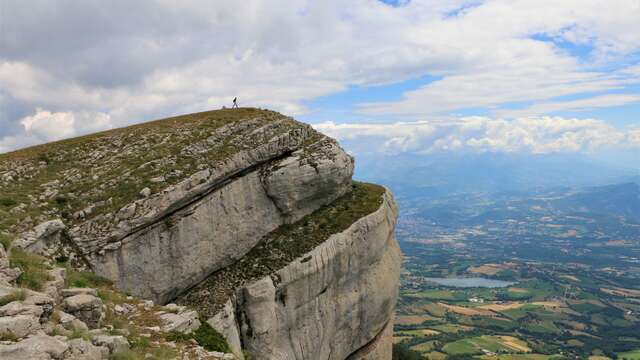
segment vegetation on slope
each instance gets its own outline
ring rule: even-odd
[[[334,234],[344,231],[357,220],[377,210],[382,202],[382,196],[385,190],[378,185],[354,182],[352,190],[331,204],[317,210],[311,214],[292,224],[283,225],[266,236],[246,255],[240,260],[232,265],[213,274],[202,283],[179,297],[176,302],[182,305],[187,305],[197,308],[202,316],[211,317],[222,307],[234,290],[244,284],[271,274],[284,267],[299,257],[312,250]]]
[[[54,218],[64,218],[68,225],[104,214],[114,214],[123,206],[139,198],[141,189],[148,188],[154,193],[180,181],[207,166],[214,167],[217,162],[243,149],[255,147],[262,138],[254,139],[247,135],[247,129],[253,129],[278,120],[283,120],[283,130],[301,126],[291,119],[272,111],[248,108],[229,110],[218,110],[175,117],[32,147],[0,155],[0,233],[5,243],[7,234],[17,234],[41,222]],[[243,119],[241,126],[223,127],[237,123]],[[73,216],[83,210],[87,210],[80,216]]]

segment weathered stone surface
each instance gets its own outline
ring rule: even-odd
[[[85,331],[89,330],[87,325],[82,321],[78,319],[72,315],[62,311],[58,311],[59,317],[59,322],[62,327],[67,330],[74,331],[74,330],[81,331]]]
[[[52,298],[56,300],[60,297],[59,293],[65,285],[65,281],[66,269],[64,268],[58,267],[49,271],[49,274],[52,280],[46,282],[43,286],[43,292]]]
[[[372,341],[349,356],[346,360],[369,360],[390,359],[392,358],[393,338],[393,321],[391,320],[385,327],[382,332],[375,337]]]
[[[66,229],[66,227],[62,221],[58,219],[44,222],[38,225],[31,231],[24,234],[20,238],[15,240],[13,244],[14,246],[36,253],[46,256],[50,256],[59,248],[63,234]]]
[[[18,268],[11,268],[10,266],[8,253],[1,244],[0,246],[0,287],[10,287],[15,283],[16,279],[20,276],[21,272]],[[0,294],[1,297],[5,295]]]
[[[228,159],[220,168],[206,170],[162,192],[166,199],[154,195],[136,202],[135,213],[148,209],[149,214],[129,221],[123,229],[130,229],[148,223],[145,227],[103,248],[102,255],[91,259],[97,273],[115,281],[117,287],[127,292],[162,303],[169,301],[182,291],[203,279],[214,271],[229,265],[245,255],[262,237],[282,224],[299,218],[342,195],[348,190],[353,170],[353,160],[332,140],[323,137],[319,142],[289,155],[312,134],[311,129],[301,133],[281,135],[254,149],[242,151]],[[194,198],[196,190],[207,195],[197,201],[168,215],[160,209],[174,209]],[[156,221],[161,213],[167,216],[161,221]]]
[[[220,323],[227,326],[235,321],[239,323],[240,337],[229,342],[241,342],[255,359],[344,359],[369,343],[381,333],[392,317],[397,295],[401,257],[394,233],[397,210],[391,195],[388,191],[379,210],[357,221],[344,232],[332,235],[328,240],[305,256],[308,261],[297,261],[277,272],[275,276],[264,278],[238,290],[235,311],[227,313],[227,318],[240,313],[239,319],[212,322],[220,332],[224,330]]]
[[[129,344],[127,340],[124,336],[119,336],[99,335],[92,339],[93,344],[97,346],[106,347],[109,349],[109,353],[111,354],[119,352],[124,352],[129,350]]]
[[[20,342],[8,345],[0,344],[0,359],[25,360],[52,360],[50,359],[60,360],[65,359],[65,353],[69,350],[69,345],[64,342],[62,338],[43,335],[34,335]]]
[[[235,304],[235,299],[231,299],[225,304],[224,308],[213,317],[207,320],[208,324],[222,334],[226,338],[230,348],[239,360],[244,358],[242,349],[242,345],[240,341],[240,331],[236,320],[234,302]]]
[[[109,358],[109,349],[105,346],[96,346],[92,344],[92,343],[82,339],[75,339],[68,341],[69,350],[63,359],[67,360],[105,360]]]
[[[97,290],[93,288],[67,288],[61,290],[60,293],[63,298],[65,298],[77,295],[81,295],[83,294],[88,295],[97,296]]]
[[[39,317],[32,314],[18,314],[20,315],[8,316],[0,316],[0,333],[8,333],[13,334],[16,338],[21,338],[34,333],[41,329]]]
[[[177,313],[164,313],[160,315],[160,318],[163,322],[162,330],[167,332],[172,331],[176,331],[184,333],[190,333],[198,329],[201,324],[198,317],[198,313],[192,310],[188,310]]]
[[[103,305],[101,299],[89,294],[80,294],[65,298],[62,304],[62,308],[67,312],[84,322],[89,328],[94,329],[99,328],[104,317]]]
[[[332,139],[326,138],[304,149],[298,150],[288,157],[274,164],[266,173],[263,180],[269,197],[273,200],[278,208],[287,218],[288,222],[293,222],[321,207],[330,203],[344,194],[350,188],[354,165],[352,157],[347,154]]]
[[[31,205],[15,207],[15,213],[37,214],[20,222],[13,231],[22,234],[13,242],[23,248],[53,258],[66,257],[72,266],[89,266],[99,274],[112,280],[120,290],[163,304],[211,274],[242,259],[265,235],[284,224],[293,222],[336,199],[349,190],[354,161],[332,140],[316,132],[311,127],[280,116],[271,121],[258,118],[230,122],[215,128],[174,126],[173,133],[143,133],[154,141],[147,142],[116,132],[97,142],[102,147],[96,152],[87,144],[86,156],[73,160],[82,167],[64,169],[59,179],[48,180],[30,195]],[[397,296],[400,256],[393,234],[396,212],[391,194],[386,194],[381,209],[355,222],[346,230],[333,236],[309,253],[273,274],[241,287],[220,312],[207,322],[226,335],[237,358],[242,358],[241,345],[247,348],[254,359],[314,359],[328,360],[390,358],[390,321]],[[61,289],[60,276],[44,285],[46,294],[30,294],[22,303],[6,308],[7,318],[24,317],[18,331],[27,336],[35,330],[52,334],[54,330],[83,329],[81,323],[92,329],[93,344],[82,339],[68,340],[46,337],[48,342],[62,341],[67,348],[62,354],[25,348],[25,340],[0,351],[19,351],[15,358],[97,359],[106,357],[125,343],[111,337],[103,339],[104,329],[98,329],[104,314],[104,306],[93,290]],[[164,330],[193,331],[199,324],[197,314],[178,307],[170,307],[160,317],[165,323]],[[183,140],[175,154],[165,154],[143,160],[124,170],[118,165],[130,155],[149,154],[148,147],[170,142],[177,137]],[[36,213],[47,202],[85,198],[104,199],[92,204],[67,203],[70,216],[63,221],[53,219],[55,213]],[[0,178],[21,181],[45,169],[47,162],[24,165],[13,169],[3,168]],[[151,302],[129,306],[108,304],[117,313],[133,319],[138,312],[157,311],[157,307]],[[0,252],[0,295],[9,291],[16,277]],[[60,323],[48,320],[54,301],[61,299],[61,308],[70,313],[60,317]],[[116,192],[123,181],[147,185],[122,196]],[[84,177],[96,185],[78,194],[72,186]],[[208,353],[194,345],[195,358],[231,356]],[[200,134],[191,141],[181,135],[189,132]],[[147,329],[154,334],[162,329],[155,327]],[[207,154],[206,161],[199,161],[201,154]],[[222,157],[211,155],[218,150]],[[116,171],[115,177],[104,177]]]

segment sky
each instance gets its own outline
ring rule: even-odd
[[[352,152],[417,153],[447,152],[604,153],[640,165],[640,0],[402,0],[244,1],[96,0],[0,0],[0,152],[178,114],[222,108],[237,96],[241,106],[270,108],[299,119],[340,140],[348,140]]]

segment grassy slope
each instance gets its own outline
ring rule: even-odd
[[[107,202],[93,211],[91,217],[114,212],[138,198],[141,189],[148,187],[154,192],[176,183],[198,171],[198,165],[206,164],[210,165],[240,150],[244,145],[238,142],[239,134],[232,134],[212,144],[207,144],[205,152],[194,153],[183,150],[186,146],[208,140],[221,126],[243,120],[254,120],[261,124],[285,118],[295,128],[296,123],[275,112],[250,108],[230,110],[219,110],[174,117],[56,142],[36,146],[0,155],[0,178],[6,174],[13,174],[14,181],[0,182],[0,234],[4,237],[26,230],[40,222],[61,217],[72,226],[75,220],[70,216],[75,212],[102,201]],[[47,183],[55,180],[60,181],[58,194],[40,200]],[[166,182],[153,183],[149,179],[172,172],[174,176],[167,178]],[[141,168],[142,164],[159,159],[170,160]],[[22,211],[10,211],[20,204],[27,205]]]

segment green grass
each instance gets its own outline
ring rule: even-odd
[[[500,312],[500,313],[509,318],[513,320],[518,320],[522,318],[531,314],[534,314],[538,312],[546,312],[543,306],[530,304],[526,304],[518,308],[505,310]]]
[[[619,353],[617,354],[618,358],[619,359],[636,360],[640,360],[640,349],[637,350],[636,350],[625,352]]]
[[[469,319],[472,320],[468,322],[468,324],[473,326],[492,329],[499,331],[510,332],[514,330],[518,327],[518,323],[514,321],[493,318],[487,317],[482,317],[478,319],[477,318]]]
[[[12,198],[2,196],[4,197],[0,197],[0,206],[7,207],[11,207],[15,205],[17,205],[17,201]]]
[[[517,353],[521,352],[507,345],[504,340],[497,336],[484,335],[460,340],[449,343],[444,346],[443,349],[448,355],[473,354],[481,354],[483,349],[493,352],[500,352]],[[527,344],[520,340],[519,343],[523,345]]]
[[[9,250],[10,246],[11,248],[12,240],[13,240],[11,236],[7,234],[0,233],[0,244],[4,247],[5,251]]]
[[[77,271],[72,269],[68,267],[66,272],[65,285],[67,287],[76,287],[83,288],[90,287],[95,288],[112,285],[112,281],[97,275],[95,273],[87,271]]]
[[[459,340],[454,342],[449,343],[442,347],[443,351],[450,355],[467,354],[479,354],[482,352],[468,339]]]
[[[524,329],[532,333],[543,334],[556,334],[560,333],[560,329],[556,326],[549,320],[538,322],[525,324]]]
[[[430,326],[429,328],[435,330],[440,331],[446,333],[456,333],[465,331],[469,331],[472,329],[453,324],[443,324],[441,325]]]
[[[74,329],[71,334],[70,334],[66,337],[69,339],[80,339],[80,338],[87,341],[91,341],[91,335],[88,333],[84,331],[76,329]]]
[[[452,290],[445,290],[433,289],[431,290],[426,290],[418,292],[404,293],[403,292],[402,296],[425,299],[436,300],[442,300],[459,301],[463,300],[467,298],[464,293]]]
[[[37,291],[41,290],[44,283],[50,279],[48,272],[49,268],[45,263],[45,259],[41,256],[30,253],[18,248],[13,248],[10,257],[10,267],[17,267],[22,270],[22,274],[18,277],[17,281],[18,285]]]
[[[188,342],[191,338],[197,341],[199,345],[210,351],[215,351],[228,353],[231,352],[230,348],[225,338],[205,321],[203,321],[201,326],[195,331],[189,334],[174,332],[167,336],[167,340],[179,342]]]
[[[576,304],[570,304],[570,308],[581,314],[589,314],[598,312],[603,309],[603,307],[590,303],[578,303]]]
[[[22,301],[26,299],[26,291],[23,289],[17,289],[10,294],[0,298],[0,306],[3,306],[14,301]]]

